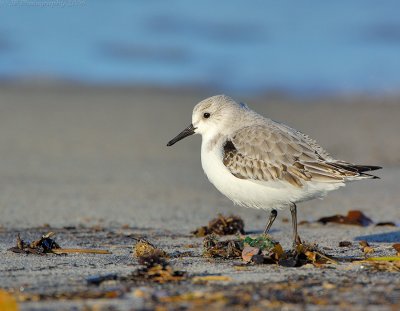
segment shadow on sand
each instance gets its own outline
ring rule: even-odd
[[[400,242],[400,231],[396,231],[392,232],[390,232],[384,233],[359,236],[354,239],[358,241],[364,240],[368,242],[380,242],[391,243]]]

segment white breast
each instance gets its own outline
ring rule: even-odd
[[[241,179],[234,176],[223,163],[223,150],[222,145],[215,145],[211,149],[203,139],[201,151],[201,160],[203,169],[209,180],[217,189],[235,203],[242,206],[266,210],[274,208],[279,209],[288,205],[292,202],[299,202],[319,197],[323,197],[327,192],[335,189],[341,186],[342,184],[331,185],[318,183],[308,183],[302,188],[294,187],[288,183],[279,181],[271,181],[267,182],[251,180]]]
[[[242,206],[263,209],[278,208],[288,203],[286,198],[282,195],[282,187],[279,182],[272,187],[268,187],[265,183],[263,184],[248,180],[240,179],[231,174],[227,168],[223,163],[222,147],[215,146],[213,149],[209,150],[203,142],[202,145],[201,158],[203,170],[212,184],[222,193],[235,203]]]

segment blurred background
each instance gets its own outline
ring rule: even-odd
[[[398,1],[309,1],[294,5],[293,1],[170,1],[0,0],[0,225],[23,227],[48,223],[59,226],[102,222],[106,224],[128,224],[141,227],[180,228],[185,231],[207,221],[218,212],[237,213],[252,221],[250,227],[261,228],[264,224],[265,213],[235,207],[209,184],[200,166],[200,138],[190,138],[169,149],[164,144],[190,123],[192,107],[205,97],[225,92],[263,114],[288,124],[314,137],[336,157],[352,162],[384,166],[382,183],[365,182],[332,195],[322,202],[311,202],[307,215],[301,213],[300,220],[358,208],[368,208],[371,217],[381,218],[376,203],[386,206],[387,214],[398,219],[400,156],[399,129],[400,107],[400,5]],[[323,204],[323,209],[312,208]]]
[[[138,85],[172,87],[199,87],[241,95],[275,91],[306,94],[369,93],[398,93],[400,84],[400,20],[398,15],[400,4],[394,0],[379,4],[375,1],[357,1],[324,3],[320,1],[308,1],[300,5],[293,5],[292,1],[230,1],[202,1],[196,4],[186,1],[139,1],[125,0],[115,1],[65,0],[1,0],[0,5],[0,78],[4,81],[65,81],[88,84]]]

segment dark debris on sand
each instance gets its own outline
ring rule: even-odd
[[[120,278],[120,281],[132,283],[139,283],[152,282],[161,284],[171,282],[178,282],[184,280],[187,276],[186,272],[182,271],[174,270],[167,260],[168,254],[145,239],[140,239],[134,247],[133,252],[134,256],[136,257],[140,265],[145,266],[138,269],[128,276]]]
[[[126,300],[135,296],[135,301],[143,301],[146,310],[153,310],[159,308],[186,310],[190,309],[233,310],[263,309],[277,310],[308,306],[315,307],[340,305],[347,310],[354,304],[354,296],[363,297],[357,300],[358,311],[371,304],[378,304],[398,307],[399,288],[393,277],[388,278],[388,273],[400,273],[400,247],[397,243],[391,247],[389,257],[371,257],[373,253],[360,257],[343,260],[337,270],[331,270],[335,262],[314,245],[298,245],[294,251],[284,251],[279,243],[267,235],[246,237],[240,236],[222,237],[215,234],[204,237],[204,255],[207,259],[198,258],[198,249],[195,253],[197,258],[186,258],[182,261],[173,253],[186,248],[199,248],[198,240],[192,237],[192,241],[188,241],[186,236],[183,242],[171,242],[168,254],[156,245],[158,235],[148,235],[152,242],[142,238],[138,238],[139,234],[110,231],[100,232],[81,228],[69,235],[74,244],[80,244],[82,240],[90,241],[90,245],[109,245],[116,241],[123,245],[126,252],[131,248],[132,240],[136,241],[132,252],[135,258],[133,266],[128,256],[124,272],[115,273],[110,269],[106,274],[103,269],[97,270],[92,276],[59,288],[47,288],[40,290],[25,288],[23,292],[16,289],[12,293],[18,302],[63,301],[84,301],[91,299],[111,304],[114,299]],[[232,273],[252,273],[256,271],[282,273],[289,277],[283,282],[271,281],[260,281],[238,284]],[[227,274],[208,274],[207,269],[219,264],[232,267]],[[203,265],[200,274],[193,273],[193,269],[183,266],[192,260]],[[307,269],[288,269],[278,266],[297,267],[307,264]],[[362,249],[370,246],[362,244],[357,251],[362,255]],[[92,265],[84,271],[94,271]],[[31,243],[18,242],[23,246]],[[338,271],[333,276],[330,271]],[[122,264],[115,262],[113,267]],[[373,272],[375,279],[369,277]],[[377,273],[382,273],[379,280]],[[263,266],[269,264],[277,267]],[[375,254],[380,254],[378,248]],[[315,267],[327,269],[312,269]],[[61,259],[56,257],[52,260]]]
[[[219,214],[217,218],[211,220],[207,226],[202,226],[191,232],[193,234],[198,237],[203,237],[211,234],[224,235],[231,235],[239,233],[244,234],[245,233],[244,228],[244,221],[238,216],[230,215],[232,216],[224,217],[223,215]]]
[[[224,259],[233,258],[240,258],[242,254],[243,246],[243,242],[239,239],[221,241],[216,234],[212,234],[205,237],[203,243],[203,256],[213,258],[226,258]]]
[[[94,249],[72,248],[63,248],[52,238],[56,235],[54,232],[48,232],[47,234],[43,235],[38,239],[31,242],[27,242],[21,239],[19,234],[17,235],[16,242],[16,246],[9,248],[8,251],[21,254],[33,254],[37,255],[54,254],[84,253],[89,254],[112,254],[108,250]]]
[[[143,267],[138,269],[128,276],[120,277],[119,280],[123,282],[133,283],[138,284],[149,283],[147,282],[163,284],[170,282],[179,282],[185,280],[187,277],[187,273],[184,271],[175,270],[167,261],[156,257],[148,257],[140,261],[140,263],[146,265]]]
[[[319,218],[318,222],[325,224],[330,223],[335,223],[351,225],[366,226],[370,226],[373,222],[372,220],[359,210],[350,210],[346,216],[341,215],[337,215]]]
[[[325,254],[315,244],[298,244],[294,250],[285,252],[279,242],[272,240],[268,235],[262,235],[254,238],[248,237],[229,240],[221,240],[215,235],[206,236],[203,242],[203,257],[230,259],[228,258],[241,258],[245,263],[262,264],[275,264],[287,267],[300,267],[306,264],[322,265],[323,264],[333,264],[337,262]]]
[[[143,238],[142,238],[137,241],[133,248],[133,255],[140,260],[141,258],[152,257],[162,257],[167,258],[168,254],[164,251],[160,249],[155,246],[150,242]]]
[[[38,239],[32,242],[27,242],[21,239],[19,234],[17,235],[16,242],[16,246],[9,249],[8,250],[15,253],[32,254],[41,255],[52,252],[55,249],[60,249],[61,247],[51,238],[55,235],[53,232],[49,232]]]

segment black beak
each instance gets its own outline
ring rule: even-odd
[[[193,125],[194,124],[191,124],[179,134],[167,143],[167,146],[171,146],[175,144],[177,142],[188,136],[195,134],[195,129]]]

